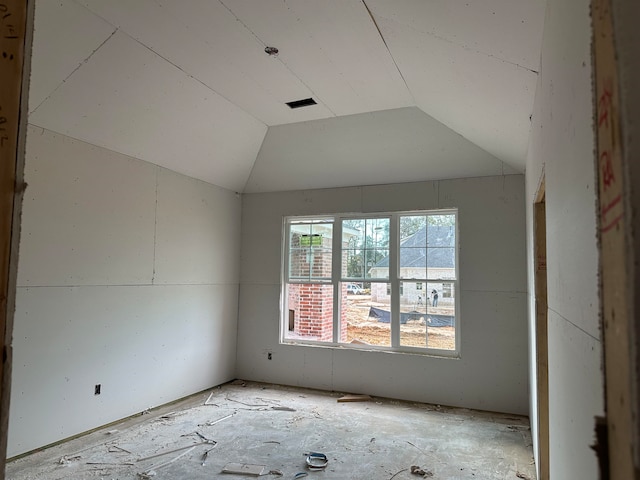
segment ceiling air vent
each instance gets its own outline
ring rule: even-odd
[[[298,100],[290,102],[286,102],[287,105],[292,109],[293,109],[314,105],[318,104],[317,103],[313,98],[308,98],[306,99]]]

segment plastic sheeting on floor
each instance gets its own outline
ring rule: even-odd
[[[410,312],[401,312],[400,317],[400,323],[405,324],[410,320],[418,320],[421,318],[425,318],[428,326],[435,327],[454,327],[455,316],[428,314],[416,311],[412,311]],[[383,323],[390,323],[390,319],[391,315],[389,311],[374,307],[370,307],[369,316],[370,318],[374,318]]]

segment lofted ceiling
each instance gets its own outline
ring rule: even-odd
[[[29,123],[237,191],[255,192],[377,184],[523,172],[539,61],[545,3],[539,0],[289,0],[37,0],[29,104]],[[317,104],[292,110],[285,103],[313,97]],[[275,57],[264,52],[268,45],[280,50]]]

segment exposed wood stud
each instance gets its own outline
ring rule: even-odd
[[[11,365],[12,357],[11,344],[15,295],[17,254],[21,200],[24,189],[22,181],[24,162],[24,140],[26,107],[22,104],[22,98],[26,99],[26,87],[28,76],[28,66],[30,49],[25,49],[30,43],[27,24],[33,25],[33,3],[22,0],[5,0],[0,5],[0,92],[0,344],[3,348],[0,375],[0,480],[4,479],[6,454],[11,378]]]
[[[629,291],[630,279],[628,275],[629,256],[627,239],[629,234],[628,211],[626,204],[628,193],[624,187],[624,170],[621,139],[618,77],[611,4],[611,0],[593,0],[592,4],[595,98],[595,124],[597,143],[596,174],[598,183],[598,227],[600,258],[600,306],[603,325],[606,416],[608,427],[609,463],[610,467],[609,478],[616,480],[637,478],[633,463],[633,413],[630,362],[629,309],[632,296]]]

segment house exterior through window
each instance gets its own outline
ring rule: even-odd
[[[315,217],[287,217],[284,224],[281,339],[282,343],[311,344],[396,351],[432,353],[456,356],[459,352],[459,334],[457,256],[457,212],[453,210],[387,213],[376,215],[338,215]]]

